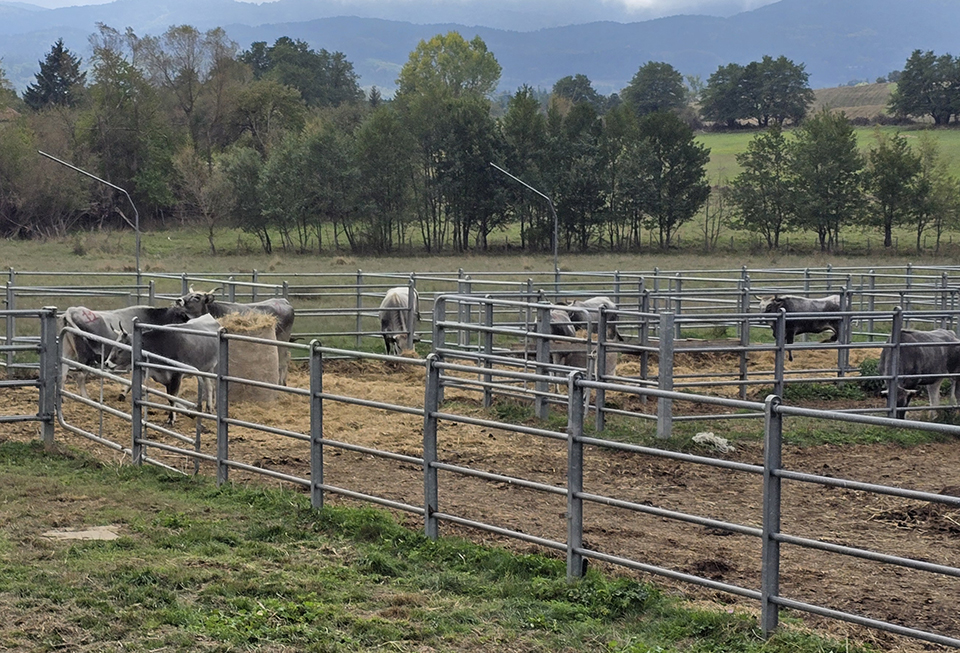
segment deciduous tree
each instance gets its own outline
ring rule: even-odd
[[[641,66],[630,82],[620,94],[624,102],[631,106],[639,117],[652,113],[678,110],[686,106],[686,90],[681,73],[668,63],[651,61]]]
[[[921,168],[921,160],[920,155],[912,151],[905,138],[900,134],[889,135],[876,129],[875,134],[876,145],[868,151],[865,181],[877,216],[870,222],[879,223],[884,233],[884,247],[893,247],[892,233],[893,227],[906,223],[918,209],[919,191],[918,185]]]
[[[760,234],[765,238],[768,249],[778,249],[780,236],[789,223],[789,219],[795,208],[795,197],[792,186],[790,153],[785,135],[779,126],[774,125],[758,135],[749,143],[745,152],[735,155],[742,170],[731,184],[731,199],[736,209],[736,224],[738,228]]]

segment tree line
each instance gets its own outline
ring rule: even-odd
[[[666,62],[646,62],[620,93],[602,97],[581,73],[558,80],[549,93],[526,86],[495,98],[501,67],[480,37],[468,41],[454,31],[419,43],[399,73],[395,97],[386,100],[376,88],[365,91],[346,57],[285,37],[241,49],[219,28],[203,32],[185,24],[153,37],[100,25],[91,40],[93,54],[87,68],[58,39],[40,65],[35,81],[18,97],[0,73],[0,233],[8,237],[51,237],[116,224],[132,210],[123,194],[36,155],[41,148],[127,191],[146,225],[202,224],[214,254],[218,229],[235,226],[256,237],[264,251],[316,252],[333,249],[380,253],[421,248],[429,252],[516,247],[529,251],[549,251],[557,221],[558,246],[566,251],[637,250],[647,243],[664,249],[675,245],[679,228],[699,216],[705,246],[713,246],[725,228],[761,233],[770,248],[780,247],[780,234],[793,230],[815,233],[824,250],[837,246],[841,229],[854,224],[882,230],[888,245],[893,226],[911,224],[920,236],[929,228],[940,234],[957,220],[957,180],[950,176],[932,138],[923,137],[915,149],[902,136],[880,135],[867,156],[859,154],[850,124],[843,115],[807,112],[813,98],[803,66],[782,57],[720,67],[706,82],[683,76]],[[727,128],[763,128],[738,160],[744,172],[733,179],[706,179],[709,150],[696,142],[694,131],[704,121]],[[908,61],[893,101],[902,115],[926,115],[926,107],[904,104],[917,61],[929,61],[917,52]],[[517,184],[497,167],[524,181]]]

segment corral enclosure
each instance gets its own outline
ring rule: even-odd
[[[164,398],[135,397],[135,404],[151,414],[144,426],[115,395],[121,386],[108,377],[92,401],[82,401],[69,385],[62,391],[56,437],[112,449],[188,473],[196,469],[233,480],[265,475],[309,490],[316,500],[369,500],[408,515],[412,526],[454,531],[567,553],[572,576],[586,559],[640,573],[656,573],[714,599],[760,604],[766,626],[779,605],[872,626],[954,647],[960,630],[955,604],[960,553],[955,482],[957,428],[937,421],[909,426],[941,432],[945,439],[906,449],[893,444],[799,447],[790,433],[814,430],[890,428],[889,405],[874,396],[789,399],[790,389],[859,386],[862,361],[877,357],[891,330],[899,326],[958,328],[957,287],[953,268],[913,267],[894,269],[797,269],[564,273],[531,276],[500,274],[246,276],[56,275],[11,272],[6,285],[5,342],[4,360],[8,377],[31,376],[42,318],[27,313],[42,306],[85,305],[100,309],[141,302],[164,304],[193,286],[244,302],[282,294],[297,308],[295,356],[302,362],[272,404],[218,402],[218,413],[201,415],[202,431],[188,406],[175,429],[162,425]],[[771,338],[771,316],[757,315],[753,296],[781,292],[817,297],[836,293],[844,300],[838,343],[796,342],[793,363],[785,361],[786,345]],[[421,294],[420,357],[399,358],[359,352],[382,351],[376,307],[386,288],[413,284]],[[579,334],[574,340],[549,336],[543,315],[560,302],[597,295],[614,297],[624,343]],[[38,401],[32,388],[6,389],[8,415],[27,416]],[[728,452],[690,443],[691,435],[708,431],[742,436]],[[568,350],[584,353],[582,374],[550,357]],[[907,640],[858,633],[888,647],[911,647]],[[786,439],[781,461],[768,460],[777,432]],[[775,548],[778,589],[764,572]],[[773,525],[769,495],[782,494]],[[213,377],[229,398],[228,380]],[[657,434],[665,446],[648,446]]]

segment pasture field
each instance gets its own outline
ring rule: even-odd
[[[710,184],[716,184],[720,180],[731,180],[739,174],[740,168],[736,160],[736,154],[746,151],[748,143],[759,133],[753,130],[744,130],[736,132],[701,132],[696,135],[697,142],[710,148],[711,154],[707,168]],[[934,129],[920,125],[918,126],[905,126],[856,127],[855,131],[859,146],[864,153],[875,145],[874,136],[876,130],[888,134],[903,133],[911,142],[920,130],[928,129],[935,135],[940,146],[940,155],[950,163],[950,172],[960,177],[960,129]]]

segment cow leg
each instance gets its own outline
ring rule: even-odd
[[[173,397],[179,397],[180,389],[182,381],[182,374],[174,373],[165,387],[167,394]],[[167,423],[172,426],[175,422],[175,412],[171,410],[168,417]],[[176,404],[173,398],[168,400],[172,408]]]
[[[935,410],[939,405],[941,381],[943,380],[939,379],[934,382],[929,384],[926,386],[928,395],[929,403],[931,410],[928,411],[928,417],[932,420],[936,418],[938,410]]]
[[[785,335],[785,345],[793,345],[794,341],[795,334],[788,329]],[[792,350],[787,350],[788,359],[791,363],[794,360]]]
[[[278,347],[278,355],[279,365],[278,376],[279,384],[283,386],[287,385],[288,370],[291,357],[290,349],[283,347]]]

